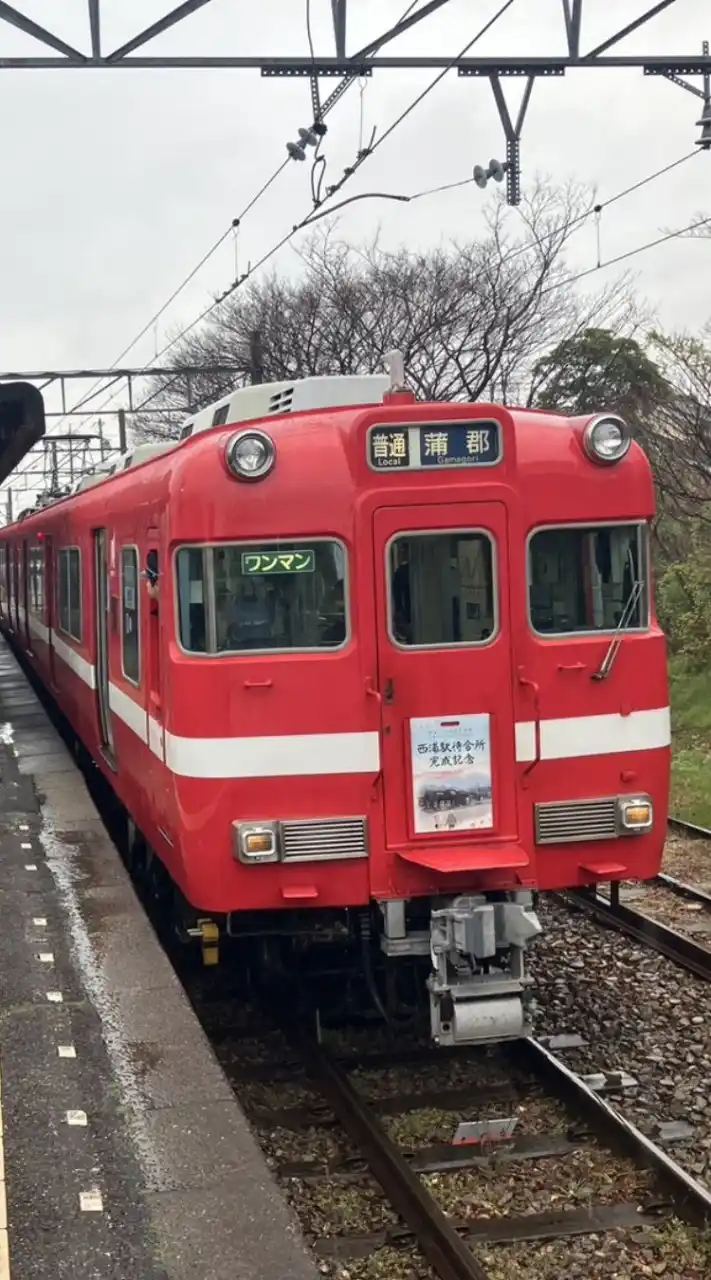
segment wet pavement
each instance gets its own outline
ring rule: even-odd
[[[186,1280],[209,1275],[212,1280],[315,1280],[317,1273],[251,1131],[147,919],[73,761],[5,642],[0,639],[0,1066],[8,1231],[4,1234],[2,1148],[0,1143],[0,1280]],[[10,1272],[2,1260],[9,1236]]]

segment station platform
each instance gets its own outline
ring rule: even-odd
[[[4,640],[0,643],[0,1280],[196,1280],[315,1280],[318,1274],[233,1093],[138,900],[74,762]]]

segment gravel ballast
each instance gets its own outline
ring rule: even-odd
[[[673,1147],[673,1157],[695,1177],[711,1188],[711,984],[686,972],[667,959],[553,900],[541,898],[538,909],[545,932],[531,949],[529,960],[537,999],[536,1029],[538,1034],[578,1033],[588,1041],[584,1048],[564,1052],[565,1061],[580,1073],[621,1069],[635,1076],[640,1086],[615,1098],[615,1105],[639,1126],[654,1120],[686,1120],[694,1127],[693,1139]]]

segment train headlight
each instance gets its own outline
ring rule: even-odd
[[[225,461],[231,473],[241,479],[251,481],[260,480],[270,473],[275,464],[276,450],[273,441],[266,433],[255,430],[238,432],[228,440],[225,450]]]
[[[279,860],[278,822],[245,823],[234,822],[233,829],[234,852],[239,861],[246,864],[272,863]]]
[[[618,805],[619,826],[622,834],[644,833],[650,831],[653,825],[653,807],[649,796],[634,796],[632,797],[619,797]]]
[[[602,464],[611,464],[619,462],[628,453],[631,443],[631,436],[627,424],[621,419],[615,416],[601,416],[588,423],[583,434],[583,446],[587,455],[592,461]]]

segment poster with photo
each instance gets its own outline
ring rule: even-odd
[[[490,716],[485,714],[445,718],[414,718],[410,721],[411,753],[414,805],[414,828],[417,833],[451,832],[491,828],[493,823],[490,733]]]

